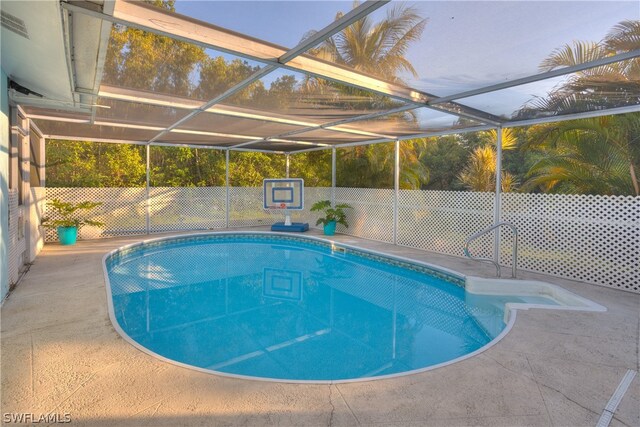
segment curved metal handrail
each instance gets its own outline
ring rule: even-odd
[[[516,278],[517,274],[517,258],[518,236],[517,228],[512,223],[506,222],[499,222],[468,237],[465,242],[464,253],[468,258],[479,261],[492,263],[496,268],[497,277],[501,277],[501,268],[498,260],[494,260],[489,258],[476,258],[470,253],[469,248],[470,243],[482,236],[500,227],[505,226],[510,227],[514,235],[512,251],[512,278]]]

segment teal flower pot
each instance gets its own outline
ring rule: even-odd
[[[61,245],[74,245],[77,240],[77,227],[73,226],[69,227],[59,226],[61,227],[57,227],[58,238]]]
[[[328,236],[333,236],[335,233],[336,227],[336,223],[335,221],[331,221],[324,225],[324,234]]]

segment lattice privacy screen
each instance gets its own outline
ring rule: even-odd
[[[149,216],[151,232],[175,231],[180,230],[202,230],[226,227],[226,187],[154,187],[149,190],[150,198]]]
[[[520,241],[519,268],[628,290],[640,292],[640,197],[533,194],[507,193],[502,196],[502,220],[512,222],[518,228]],[[507,255],[508,251],[503,251],[503,256]]]
[[[105,229],[87,226],[81,228],[78,237],[82,239],[95,239],[95,238],[142,234],[146,233],[146,188],[47,188],[47,200],[57,199],[67,202],[77,203],[85,201],[102,202],[103,204],[88,212],[85,218],[106,223]],[[52,228],[46,228],[45,241],[57,241],[56,230]],[[46,216],[52,219],[60,219],[47,207]]]
[[[640,293],[640,197],[614,197],[507,193],[502,195],[501,219],[515,224],[520,232],[519,268]],[[493,193],[452,192],[401,190],[398,195],[398,219],[397,244],[461,257],[464,242],[467,237],[493,223]],[[150,232],[218,228],[225,227],[226,188],[220,187],[203,188],[150,188]],[[104,230],[85,227],[81,233],[81,239],[146,233],[146,193],[144,188],[47,188],[47,199],[57,198],[77,202],[84,200],[101,201],[105,204],[94,211],[92,217],[108,224]],[[348,211],[349,229],[339,228],[340,233],[393,243],[394,190],[383,189],[335,188],[336,203],[349,203],[354,209]],[[262,207],[262,188],[230,188],[230,227],[266,225],[283,220],[283,213],[264,211]],[[305,188],[305,210],[291,213],[294,221],[308,221],[313,228],[318,215],[308,210],[315,201],[330,198],[331,188]],[[492,257],[495,237],[488,235],[474,242],[470,249],[475,256]],[[501,239],[501,260],[504,265],[510,265],[511,232],[504,230]],[[46,241],[55,241],[55,231],[49,229]]]
[[[463,256],[464,243],[467,237],[491,225],[493,221],[494,198],[493,193],[480,193],[440,191],[399,190],[398,229],[398,244],[456,256]],[[473,256],[493,258],[494,239],[492,235],[486,235],[475,241],[470,248]]]
[[[9,222],[9,236],[8,267],[8,279],[9,284],[13,284],[18,280],[20,267],[24,264],[24,254],[26,247],[26,242],[24,238],[24,221],[21,208],[19,204],[19,193],[17,189],[9,189],[8,194]]]
[[[337,232],[369,239],[393,243],[393,215],[394,191],[389,189],[336,188],[335,193],[335,204],[346,203],[350,205],[354,208],[346,210],[347,216],[348,228],[338,225]]]
[[[149,233],[188,230],[204,230],[226,227],[226,187],[152,187],[149,191]],[[88,213],[87,218],[105,223],[105,228],[85,226],[80,230],[79,239],[90,239],[128,235],[143,234],[147,233],[147,209],[145,188],[46,188],[46,196],[48,200],[56,199],[76,203],[84,201],[103,202],[101,206],[95,208]],[[230,187],[229,192],[230,199],[229,220],[230,227],[238,227],[268,225],[284,220],[284,213],[280,211],[265,211],[262,207],[262,187]],[[308,212],[314,201],[330,198],[330,188],[305,188],[305,210],[292,212],[292,220],[297,221],[308,220],[313,228],[319,214]],[[46,233],[46,241],[57,241],[56,229],[47,228]],[[46,214],[53,219],[58,219],[50,209]]]

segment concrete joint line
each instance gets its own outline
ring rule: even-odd
[[[631,383],[635,377],[637,372],[632,370],[628,370],[623,377],[617,388],[614,392],[604,409],[598,422],[596,427],[608,427],[612,419],[614,414],[628,389]]]

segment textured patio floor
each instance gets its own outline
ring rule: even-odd
[[[640,295],[523,272],[522,277],[551,281],[607,307],[607,313],[594,313],[542,310],[519,311],[514,329],[495,346],[480,355],[441,369],[394,379],[335,385],[314,385],[271,383],[218,377],[165,363],[134,348],[115,332],[108,317],[101,258],[107,251],[142,238],[136,237],[81,242],[72,248],[48,244],[2,308],[1,339],[2,415],[5,423],[7,413],[69,413],[74,425],[133,425],[137,426],[222,425],[382,425],[412,426],[521,425],[594,426],[627,369],[638,371]],[[336,240],[431,262],[469,274],[490,276],[492,270],[471,261],[344,236],[336,236]],[[640,426],[640,378],[636,377],[614,416],[611,426]]]

